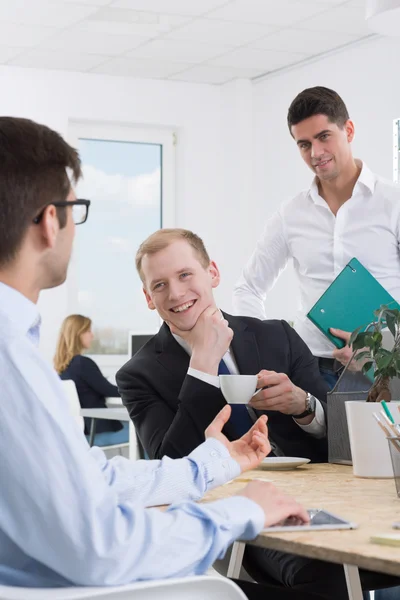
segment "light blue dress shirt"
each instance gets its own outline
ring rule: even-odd
[[[109,461],[98,447],[90,448],[82,432],[69,412],[67,400],[57,374],[41,355],[36,346],[39,338],[40,319],[36,305],[12,288],[0,283],[0,568],[0,584],[17,586],[48,587],[75,585],[117,585],[142,580],[201,574],[218,558],[222,557],[228,546],[236,539],[253,539],[263,527],[264,515],[259,506],[247,498],[238,496],[207,504],[194,504],[207,491],[228,481],[240,473],[240,467],[230,456],[226,448],[215,439],[209,439],[186,458],[133,462],[118,456]],[[144,508],[160,504],[172,504],[167,511]]]

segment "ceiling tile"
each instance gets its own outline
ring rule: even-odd
[[[248,48],[240,48],[214,60],[209,61],[209,64],[217,66],[226,66],[240,68],[251,68],[258,69],[265,72],[280,68],[289,64],[297,63],[305,59],[308,55],[304,53],[296,53],[282,52],[271,50],[260,50]]]
[[[176,14],[198,16],[206,13],[214,9],[227,3],[229,0],[115,0],[111,5],[124,8],[130,8],[136,10],[140,10],[170,14]]]
[[[125,55],[131,57],[165,60],[175,62],[193,63],[202,62],[218,56],[225,53],[230,49],[226,46],[221,46],[183,41],[167,40],[162,39],[151,41]]]
[[[269,33],[275,29],[266,25],[245,24],[204,19],[199,18],[173,31],[164,38],[170,39],[194,41],[221,45],[238,46],[249,43]]]
[[[312,0],[313,2],[325,5],[328,7],[331,6],[343,4],[349,1],[350,0]],[[365,2],[365,0],[364,0],[360,0],[358,1]]]
[[[297,28],[308,30],[331,31],[356,35],[370,35],[371,33],[367,26],[365,19],[365,10],[363,6],[355,7],[357,6],[349,7],[342,5],[342,6],[331,9],[324,13],[310,19],[307,19],[297,24]]]
[[[191,20],[191,17],[175,15],[169,15],[118,8],[107,7],[97,11],[88,18],[85,22],[87,30],[119,34],[134,34],[147,37],[156,37],[162,34],[167,33],[173,29]]]
[[[9,47],[5,46],[0,46],[0,63],[3,64],[5,63],[9,60],[13,58],[26,51],[26,49],[24,48]]]
[[[220,67],[204,65],[199,65],[172,76],[170,79],[189,82],[213,84],[222,84],[237,78],[251,78],[261,74],[259,70],[255,69],[238,69],[226,67]]]
[[[35,46],[50,36],[54,35],[55,29],[51,28],[32,26],[17,25],[0,22],[0,38],[2,46],[21,47],[30,47]]]
[[[225,6],[209,13],[206,18],[214,19],[218,19],[243,23],[253,23],[275,25],[289,25],[303,19],[317,14],[330,8],[325,4],[320,4],[322,3],[294,0],[235,0]]]
[[[99,9],[95,7],[75,4],[56,4],[42,0],[37,0],[28,2],[25,0],[16,0],[8,1],[0,0],[0,22],[49,27],[67,27],[85,18]]]
[[[105,74],[125,76],[132,76],[140,78],[165,78],[184,69],[188,66],[182,63],[155,61],[143,59],[123,58],[117,58],[109,60],[93,70],[93,72]]]
[[[77,53],[96,54],[106,56],[116,56],[134,48],[145,42],[149,38],[144,38],[137,36],[107,35],[94,32],[89,32],[83,31],[78,27],[74,27],[52,36],[40,44],[40,47],[52,50],[60,50],[71,49]]]
[[[79,54],[74,54],[70,52],[49,52],[45,50],[36,49],[32,49],[8,62],[9,65],[48,69],[55,69],[79,71],[86,71],[98,65],[106,60],[106,57],[102,56]]]
[[[96,6],[100,7],[101,6],[105,6],[111,3],[112,0],[53,0],[53,3],[72,4],[82,4]]]
[[[250,45],[251,48],[292,52],[303,52],[312,55],[319,54],[355,41],[358,37],[353,35],[333,32],[309,31],[294,29],[283,29],[278,32],[273,33],[264,38],[257,41]]]

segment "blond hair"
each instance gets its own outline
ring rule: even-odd
[[[136,268],[143,283],[145,283],[142,267],[142,261],[145,255],[151,256],[166,248],[175,241],[184,240],[193,248],[197,255],[200,263],[206,269],[210,263],[210,259],[202,239],[194,233],[188,230],[180,228],[166,228],[158,230],[149,236],[140,246],[136,254]]]
[[[67,368],[73,357],[81,353],[83,348],[81,340],[81,335],[86,332],[91,328],[92,322],[89,318],[78,314],[72,314],[65,318],[61,326],[54,359],[54,366],[56,371],[60,374]]]

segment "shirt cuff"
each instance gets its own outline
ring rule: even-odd
[[[232,542],[238,539],[246,541],[254,539],[264,528],[265,520],[265,516],[264,512],[258,504],[252,500],[243,496],[234,496],[227,498],[211,502],[197,504],[193,503],[178,504],[178,506],[186,512],[197,516],[201,513],[208,513],[212,518],[215,525],[226,531]]]
[[[320,401],[316,398],[315,417],[310,423],[306,425],[298,423],[294,418],[294,420],[298,426],[306,432],[313,436],[317,438],[322,438],[326,436],[326,431],[325,414]]]
[[[204,382],[214,386],[215,387],[220,388],[219,377],[208,374],[193,368],[189,367],[188,370],[187,374]]]
[[[241,468],[238,462],[231,457],[226,447],[215,438],[208,438],[205,442],[196,448],[188,457],[193,460],[202,467],[207,490],[209,490],[228,482],[241,474]]]

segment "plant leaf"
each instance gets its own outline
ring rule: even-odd
[[[382,370],[386,369],[391,363],[394,357],[393,356],[389,351],[388,355],[384,354],[380,354],[379,356],[375,356],[375,361],[379,369]]]
[[[372,361],[364,364],[362,368],[362,372],[365,374],[373,367],[373,363]],[[375,375],[376,377],[376,373],[375,371]]]
[[[371,353],[369,350],[367,351],[360,352],[355,355],[355,360],[360,360],[366,358],[372,358]]]
[[[388,314],[386,317],[386,322],[387,326],[393,337],[397,336],[396,335],[396,318],[393,316]]]
[[[356,337],[352,345],[354,351],[355,350],[359,350],[362,348],[367,347],[365,346],[371,347],[366,341],[367,337],[369,337],[372,342],[372,337],[366,332],[360,332]]]
[[[353,331],[350,337],[348,344],[350,346],[352,346],[353,342],[354,342],[358,335],[364,327],[363,325]]]

